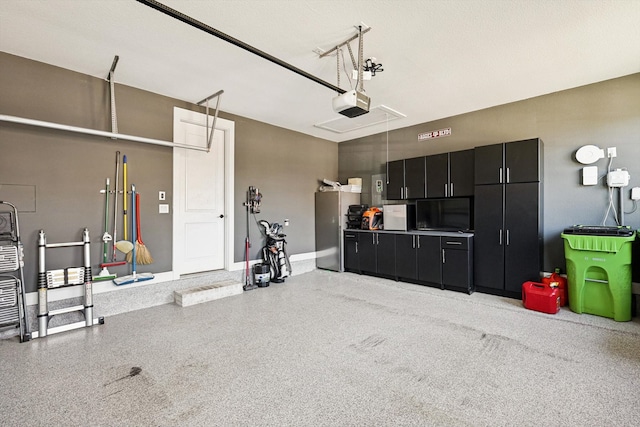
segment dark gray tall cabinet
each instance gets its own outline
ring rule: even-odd
[[[517,298],[521,298],[521,288],[523,283],[530,280],[539,281],[542,269],[542,246],[543,219],[542,211],[543,143],[538,138],[520,141],[479,147],[475,149],[474,276],[475,287],[477,291]]]

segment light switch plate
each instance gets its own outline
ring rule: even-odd
[[[159,204],[159,213],[162,214],[168,214],[169,212],[169,205],[167,204]]]

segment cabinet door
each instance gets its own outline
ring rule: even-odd
[[[504,171],[503,156],[503,150],[504,144],[496,144],[492,145],[475,147],[474,164],[475,185],[494,184],[498,184],[503,182]]]
[[[404,199],[411,199],[426,198],[426,182],[425,157],[420,157],[418,158],[405,159],[405,190]]]
[[[433,236],[417,235],[418,267],[418,280],[441,286],[442,282],[440,238],[439,236]]]
[[[388,276],[396,277],[396,270],[395,265],[396,259],[395,238],[395,234],[387,233],[376,233],[376,241],[377,273]]]
[[[360,269],[358,259],[358,235],[361,233],[353,232],[344,232],[344,267],[345,271],[358,272]]]
[[[470,275],[472,262],[469,258],[469,251],[443,248],[442,251],[442,281],[444,289],[458,290],[471,293],[471,279]]]
[[[448,169],[449,153],[443,153],[443,154],[428,156],[426,158],[427,197],[431,198],[436,197],[447,197],[449,193],[449,180]]]
[[[504,182],[509,183],[536,182],[540,181],[541,159],[540,150],[541,144],[538,139],[530,139],[521,141],[505,143],[505,165],[506,169]]]
[[[527,281],[539,281],[542,268],[541,261],[541,222],[539,204],[540,196],[539,191],[540,187],[539,183],[522,183],[505,185],[505,290],[512,294],[519,294],[523,283]]]
[[[392,161],[387,163],[388,170],[387,173],[386,198],[388,200],[399,200],[404,198],[404,188],[405,184],[404,179],[404,160],[398,160],[396,161]]]
[[[480,185],[475,187],[474,238],[474,281],[476,287],[490,288],[498,290],[504,290],[504,265],[503,204],[503,197],[504,185]]]
[[[474,195],[474,181],[475,177],[474,172],[474,155],[475,151],[472,149],[449,153],[449,178],[450,182],[449,195],[451,197],[466,197]]]
[[[376,233],[372,232],[360,232],[358,240],[358,256],[360,271],[364,273],[368,272],[371,273],[376,273],[377,269],[376,266],[377,262],[376,257]]]
[[[417,266],[416,235],[404,234],[396,234],[396,276],[400,278],[408,279],[417,280]]]

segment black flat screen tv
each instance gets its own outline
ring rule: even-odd
[[[416,228],[420,230],[464,231],[469,231],[473,229],[473,207],[472,198],[444,198],[440,199],[421,199],[416,201]]]

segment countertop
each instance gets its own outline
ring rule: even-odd
[[[373,230],[351,229],[345,229],[342,231],[348,232],[377,233],[401,234],[418,235],[444,236],[449,237],[473,237],[474,233],[469,231],[463,232],[461,231],[457,232],[453,231],[435,230],[410,230],[406,231],[398,230]]]

